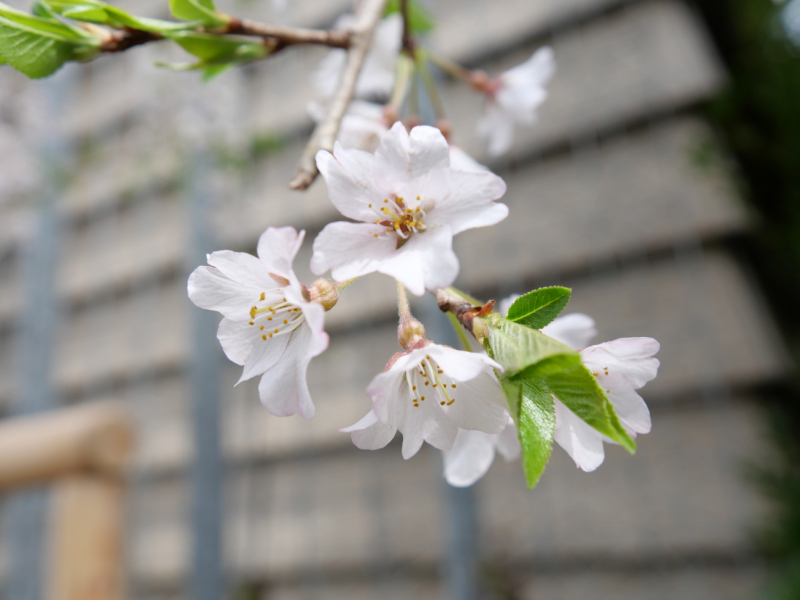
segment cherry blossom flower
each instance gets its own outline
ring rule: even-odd
[[[308,363],[327,348],[329,339],[323,328],[325,310],[331,306],[329,298],[321,298],[316,287],[309,292],[299,282],[292,268],[292,263],[303,241],[304,233],[289,227],[267,229],[260,237],[257,249],[258,256],[225,250],[207,255],[209,266],[198,267],[189,277],[188,292],[190,300],[201,308],[218,311],[224,316],[219,326],[218,336],[227,358],[244,367],[240,382],[262,374],[258,390],[261,400],[271,414],[278,416],[289,416],[297,413],[310,420],[316,412],[305,381]]]
[[[452,169],[461,171],[474,172],[489,171],[488,167],[478,162],[468,154],[461,147],[450,144],[450,164]]]
[[[501,370],[501,366],[484,354],[471,353],[424,341],[418,348],[394,356],[384,372],[376,376],[366,389],[373,402],[373,409],[357,423],[340,431],[350,433],[355,446],[364,449],[377,449],[388,445],[399,428],[403,436],[402,455],[406,460],[415,455],[425,440],[436,448],[447,450],[452,448],[460,429],[495,434],[501,433],[507,425],[508,417],[504,395],[492,369]]]
[[[337,140],[344,149],[357,149],[369,152],[373,152],[377,147],[381,139],[388,129],[383,105],[360,100],[351,102],[341,122],[337,136]],[[310,115],[315,122],[321,121],[324,116],[324,108],[320,103],[310,102],[307,108]]]
[[[507,71],[494,80],[477,79],[474,85],[487,93],[488,100],[485,112],[477,125],[478,134],[488,139],[490,155],[497,156],[507,153],[513,142],[515,125],[530,125],[536,122],[536,109],[548,98],[545,86],[555,72],[552,48],[544,47],[536,51],[529,60]]]
[[[373,34],[371,45],[363,64],[355,89],[355,97],[360,98],[385,97],[390,94],[394,86],[396,61],[401,48],[403,24],[401,14],[394,13],[379,22]],[[347,56],[347,50],[336,48],[329,51],[312,74],[312,82],[320,98],[327,101],[333,96],[345,67]],[[343,30],[352,28],[355,23],[355,15],[347,14],[341,16],[334,25],[334,29]]]
[[[330,269],[335,280],[342,281],[377,271],[391,276],[403,283],[414,295],[421,296],[426,289],[434,290],[449,286],[458,274],[458,260],[452,249],[452,237],[465,230],[495,224],[508,216],[507,206],[493,201],[505,194],[506,186],[502,179],[489,172],[465,172],[450,168],[450,148],[440,130],[426,126],[415,127],[409,135],[402,123],[396,123],[383,137],[374,154],[354,149],[347,150],[337,143],[332,154],[324,150],[317,153],[317,165],[326,182],[330,199],[343,215],[361,223],[339,222],[328,224],[315,240],[311,268],[314,273],[321,274]]]
[[[605,391],[623,427],[633,436],[649,433],[651,426],[649,410],[640,395],[635,391],[656,377],[660,362],[652,356],[659,351],[659,343],[651,338],[623,338],[581,349],[596,333],[594,322],[590,317],[580,314],[571,314],[556,319],[549,325],[542,329],[543,333],[579,350],[583,364],[591,371]],[[573,459],[578,467],[587,472],[595,470],[604,460],[603,442],[615,443],[587,424],[555,397],[556,426],[554,439]]]

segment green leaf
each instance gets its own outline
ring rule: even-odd
[[[605,392],[600,386],[597,379],[581,362],[565,369],[563,364],[551,372],[544,375],[544,379],[549,390],[574,413],[592,427],[623,446],[629,452],[634,453],[636,448],[635,442],[621,425]],[[536,376],[527,372],[522,377]]]
[[[434,20],[431,14],[425,6],[415,0],[409,0],[408,6],[410,27],[411,31],[416,34],[423,34],[431,32],[435,25]],[[401,7],[400,0],[389,0],[384,11],[384,17],[388,16],[394,13],[401,13]]]
[[[8,64],[32,78],[39,78],[47,76],[59,69],[66,61],[87,59],[98,52],[99,40],[89,34],[63,24],[56,20],[28,14],[17,11],[0,2],[0,57]]]
[[[170,8],[172,15],[179,19],[187,21],[200,21],[209,26],[224,26],[229,22],[229,18],[217,11],[212,0],[169,0]]]
[[[134,16],[118,7],[96,0],[48,0],[46,4],[61,15],[76,20],[101,24],[116,28],[128,27],[134,29],[162,33],[185,30],[201,26],[205,23],[201,20],[190,22],[173,22],[150,18]]]
[[[156,63],[162,66],[181,71],[188,70],[202,70],[205,82],[212,79],[234,64],[241,64],[264,57],[269,53],[269,49],[262,43],[248,39],[186,31],[164,34],[189,52],[201,60],[192,64]]]
[[[510,321],[514,321],[535,329],[541,329],[555,319],[568,303],[571,295],[571,289],[562,287],[545,287],[527,293],[516,300],[509,309],[507,317]]]
[[[501,318],[497,318],[498,325],[490,325],[489,343],[493,358],[503,366],[507,376],[512,376],[547,358],[559,355],[578,355],[572,348],[531,328]]]
[[[502,383],[516,427],[522,451],[522,462],[528,488],[533,488],[538,482],[549,460],[551,454],[555,427],[555,411],[553,399],[550,393],[541,381],[514,381],[504,378]]]

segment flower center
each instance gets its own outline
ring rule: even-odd
[[[456,400],[447,388],[455,389],[458,385],[451,377],[447,376],[434,360],[427,355],[419,366],[406,373],[406,377],[413,407],[419,407],[421,402],[425,401],[427,397],[439,402],[442,406],[453,404]]]
[[[413,208],[401,197],[386,198],[381,205],[368,204],[371,209],[380,217],[374,222],[386,227],[386,233],[395,233],[405,241],[414,233],[425,231],[426,227],[423,221],[425,217],[425,212],[419,205],[420,196],[416,196],[417,206]],[[376,232],[375,237],[380,237]]]
[[[248,325],[258,328],[261,333],[261,339],[265,341],[271,338],[290,333],[299,327],[305,319],[301,309],[284,298],[280,301],[268,306],[265,301],[266,293],[262,293],[259,299],[261,306],[257,304],[252,306],[250,313],[251,320]]]

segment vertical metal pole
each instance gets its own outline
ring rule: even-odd
[[[52,382],[53,348],[58,321],[58,303],[56,298],[55,279],[62,223],[57,205],[58,191],[62,186],[68,153],[54,116],[61,114],[70,76],[69,72],[62,72],[43,85],[46,102],[50,120],[47,137],[37,141],[40,151],[43,181],[33,232],[21,249],[21,262],[25,299],[16,331],[18,389],[12,411],[18,415],[40,412],[54,407],[56,403]],[[13,493],[8,500],[9,544],[12,551],[11,564],[4,597],[20,600],[41,600],[44,574],[42,558],[45,554],[47,494],[43,488]]]
[[[478,515],[476,498],[472,487],[457,488],[445,483],[445,498],[447,514],[447,558],[444,566],[445,576],[451,600],[477,600],[480,596],[478,533]],[[455,348],[460,348],[460,342],[445,316],[438,308],[432,296],[427,296],[420,301],[421,305],[416,311],[426,327],[426,336],[435,342],[449,345]]]
[[[221,550],[222,542],[222,504],[223,470],[220,443],[220,408],[219,387],[221,364],[221,351],[215,338],[219,319],[216,313],[192,307],[193,355],[190,371],[190,388],[192,393],[195,458],[191,473],[192,493],[191,523],[193,535],[192,570],[190,580],[191,596],[192,600],[222,600],[224,591]],[[193,158],[190,170],[189,197],[189,212],[192,235],[191,269],[206,263],[206,252],[214,251],[214,242],[209,215],[211,199],[207,187],[207,174],[212,162],[208,150],[199,150]]]

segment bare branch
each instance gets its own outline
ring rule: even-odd
[[[347,61],[336,91],[328,107],[327,114],[316,126],[308,143],[302,154],[293,179],[289,184],[290,189],[300,190],[305,189],[312,183],[318,174],[315,158],[319,150],[332,150],[341,121],[352,98],[356,83],[368,51],[374,30],[384,11],[386,0],[365,0],[361,5],[350,40]]]
[[[401,12],[403,20],[403,26],[402,47],[407,54],[412,58],[414,58],[415,50],[415,43],[411,32],[411,28],[409,8],[409,4],[408,0],[400,0]]]
[[[341,48],[348,48],[350,44],[351,33],[347,31],[304,29],[270,25],[243,19],[232,18],[225,32],[229,33],[261,37],[273,39],[277,42],[279,47],[298,44],[317,44]]]

